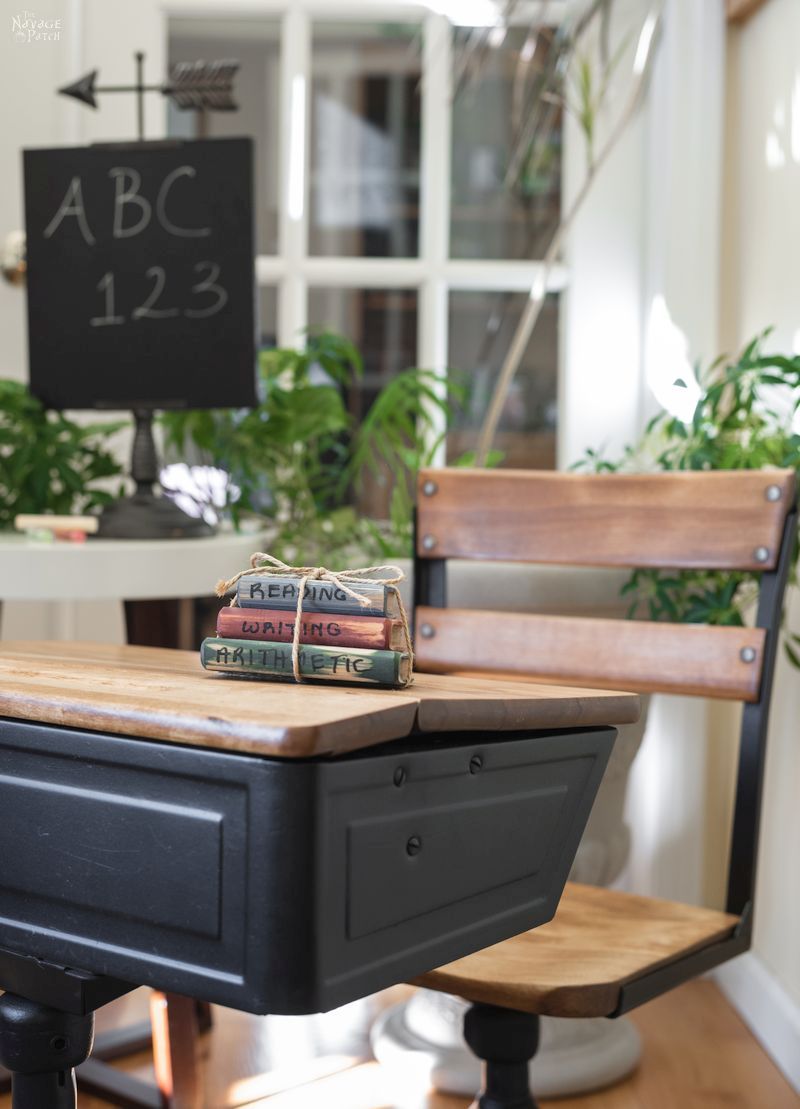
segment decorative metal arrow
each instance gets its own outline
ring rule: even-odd
[[[238,106],[233,98],[233,83],[240,64],[236,59],[222,59],[209,62],[202,61],[177,63],[170,72],[169,80],[164,84],[145,85],[143,75],[145,54],[139,51],[135,55],[137,75],[136,85],[96,86],[99,70],[95,69],[73,83],[58,89],[59,93],[76,99],[97,109],[97,95],[103,93],[137,93],[137,107],[138,139],[144,139],[143,96],[144,92],[158,92],[171,98],[179,110],[204,109],[216,111],[235,111]]]

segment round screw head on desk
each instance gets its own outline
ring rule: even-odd
[[[779,485],[771,484],[765,489],[765,497],[767,501],[775,502],[781,499],[781,491]]]
[[[438,490],[437,483],[431,480],[426,480],[422,487],[422,491],[425,496],[433,496]]]
[[[754,647],[746,646],[740,650],[740,657],[743,662],[748,663],[754,662],[756,657],[756,651]]]
[[[753,555],[756,562],[763,563],[769,559],[769,549],[763,546],[759,546],[754,550]]]
[[[420,635],[424,638],[433,638],[435,635],[435,630],[433,626],[428,623],[425,623],[420,626]]]

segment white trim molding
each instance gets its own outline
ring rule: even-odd
[[[714,970],[712,977],[797,1093],[800,1094],[800,1007],[786,992],[772,973],[755,953],[749,952]]]

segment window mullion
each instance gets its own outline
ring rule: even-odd
[[[446,16],[431,13],[423,23],[421,134],[421,203],[420,252],[431,270],[438,275],[448,256],[449,248],[450,202],[451,112],[452,28]]]
[[[423,26],[422,81],[421,187],[420,255],[427,274],[419,289],[418,360],[421,366],[432,369],[441,376],[443,393],[446,373],[448,342],[448,290],[445,278],[445,270],[449,249],[450,204],[451,109],[452,35],[450,23],[446,17],[432,13],[425,18]],[[445,462],[445,445],[443,437],[434,461],[439,465]],[[444,430],[443,417],[436,411],[438,426],[434,437],[439,439]]]
[[[307,284],[301,271],[307,254],[308,232],[308,200],[310,65],[310,49],[311,27],[307,11],[299,4],[289,5],[283,16],[280,89],[281,103],[280,155],[279,162],[280,181],[279,250],[285,264],[285,272],[280,284],[278,319],[278,340],[280,345],[288,346],[302,343],[307,323]]]

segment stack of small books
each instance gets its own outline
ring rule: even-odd
[[[395,585],[360,583],[350,587],[369,602],[365,605],[329,580],[307,580],[303,598],[298,658],[300,676],[305,679],[367,683],[397,688],[409,683],[412,663],[406,640],[399,593]],[[236,604],[221,608],[217,622],[217,637],[204,639],[201,649],[201,663],[206,669],[255,677],[294,680],[292,652],[300,576],[262,574],[241,576],[236,585]]]

